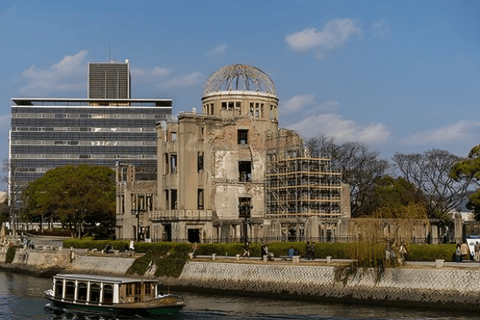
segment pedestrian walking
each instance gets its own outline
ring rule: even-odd
[[[470,256],[468,246],[466,242],[466,240],[465,239],[461,245],[462,260],[470,260]]]
[[[457,243],[456,248],[456,254],[455,252],[456,262],[458,263],[462,261],[462,256],[461,247],[460,243]]]
[[[246,241],[244,247],[244,251],[242,255],[242,257],[250,257],[250,251],[249,253],[250,248],[249,247],[250,245],[248,241]]]

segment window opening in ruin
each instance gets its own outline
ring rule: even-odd
[[[198,152],[197,165],[198,172],[203,172],[204,166],[204,153],[202,152]]]
[[[250,111],[249,111],[251,116],[253,116],[254,112],[254,103],[250,103]]]
[[[239,197],[239,218],[250,218],[251,216],[251,198],[247,197]]]
[[[124,195],[121,195],[120,198],[120,210],[121,212],[119,213],[124,214],[125,212],[125,199]]]
[[[239,180],[242,182],[247,182],[251,181],[252,175],[251,165],[251,161],[239,161]]]
[[[171,135],[171,141],[173,142],[177,141],[177,134],[176,132],[172,132]]]
[[[171,189],[171,204],[170,209],[173,210],[177,210],[177,190],[175,189]]]
[[[150,195],[150,194],[146,196],[147,207],[148,211],[153,211],[153,195]]]
[[[166,190],[164,191],[165,195],[165,205],[166,209],[168,209],[169,203],[169,190]]]
[[[228,102],[228,110],[233,110],[234,108],[234,102]]]
[[[176,173],[177,161],[177,155],[175,154],[171,154],[170,158],[171,168],[171,169],[170,173],[172,174],[176,174],[177,172]]]
[[[131,194],[131,203],[132,215],[133,213],[134,215],[133,210],[137,209],[136,206],[137,205],[136,196],[135,194]]]
[[[198,189],[198,194],[197,198],[198,206],[198,210],[203,210],[204,208],[204,190],[202,189]]]
[[[214,112],[214,104],[209,105],[211,106],[210,110],[210,114],[212,114],[213,116]]]
[[[166,152],[166,154],[164,154],[165,161],[164,170],[164,174],[168,174],[169,173],[168,169],[169,171],[169,156]]]
[[[193,243],[198,242],[196,243],[200,242],[200,229],[188,229],[188,242]]]
[[[238,115],[241,115],[241,102],[237,101],[236,103],[235,101],[235,109],[239,110],[238,111]]]
[[[264,116],[264,104],[261,104],[260,111],[260,117],[263,118]]]
[[[140,210],[144,210],[145,208],[145,196],[143,195],[138,195],[138,208],[136,209]]]
[[[248,144],[248,130],[243,129],[239,129],[237,132],[238,142],[238,144]]]
[[[259,103],[256,103],[255,106],[255,117],[258,118],[259,116]]]
[[[226,102],[222,102],[222,110],[226,110],[227,108],[227,103]]]

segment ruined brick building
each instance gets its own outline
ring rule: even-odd
[[[117,167],[117,239],[131,239],[159,241],[222,242],[318,239],[334,238],[339,219],[350,217],[349,187],[341,183],[341,173],[332,167],[329,159],[313,157],[305,147],[300,136],[293,131],[279,128],[278,119],[279,109],[275,86],[269,76],[257,68],[246,65],[229,65],[212,74],[204,85],[201,112],[181,112],[176,121],[162,121],[157,123],[157,181],[140,181],[136,178],[135,167],[121,162]]]

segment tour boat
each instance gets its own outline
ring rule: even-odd
[[[88,312],[114,312],[134,314],[149,314],[154,315],[171,314],[179,310],[184,307],[184,301],[180,296],[172,294],[167,294],[159,293],[157,287],[157,281],[150,279],[140,279],[81,274],[58,274],[53,277],[53,289],[45,291],[45,295],[48,300],[52,301],[54,305],[59,307]]]

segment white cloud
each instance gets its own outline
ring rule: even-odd
[[[459,121],[436,130],[431,130],[415,133],[406,138],[401,140],[401,144],[408,145],[429,145],[433,144],[440,145],[464,142],[469,141],[474,141],[478,137],[478,133],[473,132],[475,128],[480,128],[480,121],[475,121],[465,120],[463,121]]]
[[[225,43],[222,44],[216,47],[211,51],[205,54],[205,57],[208,57],[212,55],[220,54],[224,54],[226,52],[227,44]]]
[[[310,113],[329,112],[335,111],[338,108],[339,104],[338,102],[333,100],[329,101],[319,104],[316,102],[315,95],[311,94],[306,94],[304,95],[296,95],[289,99],[284,102],[281,102],[280,108],[282,113],[288,114],[297,112],[305,110],[308,108]]]
[[[320,114],[320,115],[308,117],[295,124],[288,126],[289,129],[295,130],[301,135],[305,137],[310,137],[317,134],[321,134],[334,137],[336,142],[355,141],[364,142],[370,144],[383,144],[391,139],[391,133],[385,125],[380,123],[374,123],[364,126],[358,124],[352,120],[342,119],[341,115],[333,114]]]
[[[202,78],[202,74],[199,72],[194,72],[174,78],[162,84],[158,85],[156,87],[171,88],[186,87],[198,85],[200,83],[201,83]]]
[[[132,77],[132,81],[146,83],[151,83],[157,89],[168,89],[186,87],[194,86],[201,83],[202,78],[202,74],[199,72],[194,72],[184,75],[172,77],[174,72],[172,69],[159,67],[158,66],[150,70],[148,70],[137,68],[132,68],[131,71]]]
[[[158,79],[163,79],[170,75],[173,71],[173,70],[166,68],[162,68],[157,66],[151,70],[147,70],[138,68],[132,68],[130,69],[132,77],[137,82],[154,82],[160,80]]]
[[[282,112],[289,113],[295,112],[301,109],[307,105],[312,105],[315,101],[315,96],[312,94],[307,94],[305,95],[296,95],[286,101],[282,103],[281,102],[280,108]]]
[[[65,56],[59,63],[52,65],[48,70],[37,70],[33,64],[29,69],[26,69],[22,74],[22,78],[26,80],[28,83],[19,89],[19,93],[30,96],[45,96],[50,94],[53,92],[67,92],[85,90],[87,64],[85,62],[88,51],[82,49],[82,51],[72,56]]]
[[[323,30],[319,31],[315,28],[307,28],[299,32],[293,34],[287,35],[285,39],[288,45],[293,49],[300,52],[306,51],[315,48],[320,48],[316,55],[319,58],[323,58],[327,52],[342,46],[345,42],[354,36],[362,36],[362,29],[358,26],[354,20],[348,19],[333,19],[326,24]]]
[[[389,34],[390,36],[391,29],[390,25],[385,21],[384,20],[380,20],[372,24],[371,28],[373,35],[383,40],[388,38]]]
[[[6,12],[7,15],[11,15],[17,12],[17,10],[16,6],[13,6],[9,8]]]

